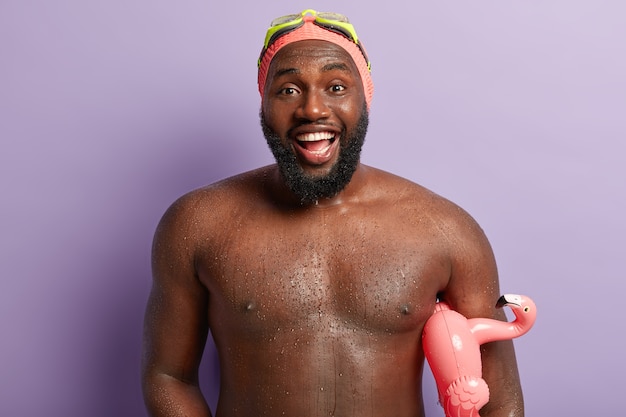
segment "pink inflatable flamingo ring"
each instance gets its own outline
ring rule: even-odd
[[[501,296],[495,306],[499,308],[506,306],[510,308],[515,316],[515,320],[508,322],[484,318],[467,318],[452,309],[443,301],[437,303],[434,314],[426,321],[422,336],[424,352],[436,382],[439,396],[439,401],[445,412],[446,417],[480,417],[479,411],[489,400],[489,389],[486,382],[482,379],[482,366],[480,345],[493,341],[513,339],[523,335],[530,330],[536,319],[536,306],[531,299],[524,295],[506,294]]]

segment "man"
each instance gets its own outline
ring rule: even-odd
[[[373,89],[367,58],[352,26],[343,17],[309,10],[275,21],[268,33],[259,62],[259,87],[262,98],[260,123],[277,164],[242,174],[184,195],[168,209],[157,229],[153,249],[154,280],[146,314],[143,386],[147,406],[152,416],[207,416],[211,414],[198,386],[198,367],[210,328],[219,356],[221,379],[216,416],[289,416],[424,417],[421,384],[424,356],[420,341],[423,327],[440,297],[465,316],[505,318],[494,306],[499,294],[496,266],[490,245],[476,222],[459,207],[416,184],[360,163],[359,156],[366,132]],[[523,404],[512,343],[498,342],[483,346],[484,378],[491,388],[491,401],[480,411],[482,416],[523,416]]]

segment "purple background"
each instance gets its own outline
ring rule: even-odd
[[[529,334],[515,341],[529,416],[615,415],[622,406],[623,375],[626,370],[623,313],[626,213],[626,80],[626,7],[622,1],[387,1],[367,8],[352,0],[247,2],[115,0],[92,2],[81,0],[1,0],[0,5],[0,361],[0,416],[145,416],[139,385],[139,365],[143,311],[150,284],[149,255],[152,233],[161,214],[176,197],[196,187],[273,161],[259,130],[255,64],[265,30],[271,18],[310,7],[344,12],[355,24],[372,60],[376,91],[363,161],[412,179],[457,202],[475,216],[490,238],[499,263],[502,291],[525,293],[534,298],[539,308],[538,322]],[[216,394],[209,386],[216,369],[210,348],[203,365],[205,391],[213,403]],[[428,416],[442,415],[426,373]]]

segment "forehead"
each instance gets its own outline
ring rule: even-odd
[[[350,54],[343,48],[331,42],[320,40],[304,40],[289,44],[280,49],[272,60],[268,73],[268,80],[287,69],[301,70],[312,66],[313,68],[325,66],[332,63],[337,64],[343,64],[348,71],[352,72],[355,76],[359,76],[358,70]]]

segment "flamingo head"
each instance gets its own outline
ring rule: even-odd
[[[497,309],[506,306],[510,308],[518,320],[523,321],[528,327],[528,328],[534,324],[536,317],[536,306],[532,299],[524,295],[510,294],[503,294],[498,300],[496,305]]]

